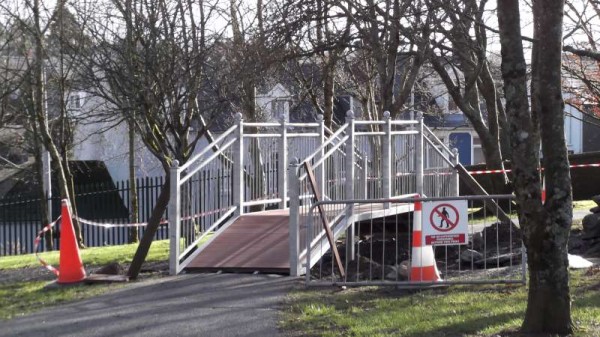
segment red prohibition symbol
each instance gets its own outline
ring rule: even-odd
[[[430,223],[435,230],[442,232],[446,232],[450,231],[456,227],[459,222],[459,213],[457,209],[453,205],[449,204],[440,204],[435,207],[432,211],[430,215]]]

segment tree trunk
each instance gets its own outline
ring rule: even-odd
[[[33,104],[31,113],[36,125],[37,135],[46,150],[48,150],[55,165],[60,194],[61,198],[66,198],[70,200],[74,203],[74,195],[69,186],[69,180],[70,172],[63,162],[61,154],[50,131],[47,114],[45,107],[45,92],[44,67],[44,41],[43,30],[41,26],[41,15],[40,0],[35,0],[31,8],[33,17],[33,22],[34,58],[30,76],[33,87],[31,92]],[[82,246],[81,233],[78,223],[73,221],[76,237],[80,246]],[[56,10],[61,11],[65,1],[58,1]]]
[[[160,222],[169,202],[170,194],[170,179],[169,174],[167,174],[159,196],[151,214],[148,224],[133,258],[127,275],[132,279],[136,279],[147,256],[155,235],[160,225]]]
[[[526,66],[521,38],[519,4],[517,0],[498,1],[498,15],[502,52],[502,70],[506,99],[506,111],[510,123],[511,141],[513,152],[513,171],[515,192],[519,206],[519,217],[524,236],[523,240],[527,250],[529,278],[528,304],[522,328],[522,332],[537,333],[568,334],[572,332],[570,305],[567,245],[572,217],[572,204],[571,185],[564,133],[561,79],[561,56],[563,1],[534,1],[534,31],[535,43],[532,58],[533,111],[529,111],[527,92]],[[538,120],[541,136],[547,187],[547,199],[544,205],[541,200],[538,147]]]
[[[564,138],[563,103],[561,76],[563,1],[542,1],[538,0],[533,3],[536,44],[532,57],[535,61],[534,76],[536,100],[538,104],[544,168],[546,177],[547,201],[543,209],[542,218],[532,219],[531,230],[526,231],[525,238],[528,248],[530,279],[529,301],[522,330],[526,332],[542,332],[567,334],[572,332],[567,247],[572,218],[572,204],[571,183],[566,143]]]
[[[333,115],[335,90],[334,85],[334,74],[333,65],[329,64],[324,68],[323,92],[324,100],[323,114],[325,126],[333,130]],[[332,60],[327,61],[332,63]]]
[[[567,251],[568,231],[563,231],[559,234],[547,229],[566,225],[564,219],[558,218],[547,212],[543,211],[535,216],[528,219],[527,225],[531,228],[526,234],[529,278],[529,286],[527,307],[524,321],[522,325],[522,331],[529,333],[553,333],[568,334],[572,332],[570,313],[569,279]]]
[[[35,155],[34,156],[35,159],[34,164],[36,174],[39,185],[38,194],[40,202],[41,218],[42,228],[51,222],[52,215],[49,214],[48,203],[48,198],[50,196],[46,194],[43,183],[45,174],[43,164],[43,151],[42,147],[37,138],[33,137],[34,146],[33,147]],[[46,250],[51,251],[54,249],[53,244],[53,230],[51,227],[44,235]]]
[[[128,123],[129,127],[129,177],[130,185],[129,183],[130,211],[130,221],[133,223],[139,223],[138,211],[139,209],[138,202],[137,189],[135,169],[135,132],[134,123],[133,119],[129,119]],[[139,231],[137,226],[133,226],[129,228],[129,232],[128,243],[135,243],[139,242]]]

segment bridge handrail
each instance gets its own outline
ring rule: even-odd
[[[322,164],[328,157],[341,147],[348,138],[348,136],[342,137],[342,141],[332,146],[333,147],[322,156],[313,166],[313,168],[316,168]],[[299,179],[301,181],[305,179],[307,175],[306,171],[305,173],[300,176]],[[302,163],[309,161],[310,160],[304,160]]]
[[[213,150],[215,145],[219,144],[221,141],[231,134],[236,130],[238,126],[234,125],[227,130],[221,135],[215,139],[214,140],[211,144],[207,145],[202,151],[186,162],[186,163],[179,167],[179,169],[183,171],[184,170],[188,168],[195,162],[201,158],[209,151]],[[222,149],[219,149],[218,153],[222,152]]]
[[[355,145],[354,148],[354,152],[358,159],[361,160],[362,160],[362,154]],[[330,134],[331,136],[329,137],[333,137],[333,130],[332,132],[329,128],[325,127],[325,132]],[[341,140],[340,136],[336,136],[337,140]],[[355,125],[356,125],[357,121],[354,121]],[[355,136],[357,134],[356,130],[355,132]],[[341,154],[345,156],[345,153],[343,153]],[[349,124],[344,124],[347,125]]]
[[[331,144],[335,140],[340,140],[339,135],[349,126],[346,124],[334,133],[318,148],[312,153],[303,160],[302,162],[306,162],[311,160],[316,156],[324,149]]]
[[[193,175],[206,166],[215,158],[223,154],[224,151],[233,145],[236,141],[236,139],[231,139],[231,140],[227,142],[227,143],[220,147],[219,151],[215,152],[204,161],[201,163],[196,167],[185,175],[185,176],[180,178],[180,184],[182,184],[192,177]]]
[[[442,148],[446,153],[449,157],[450,159],[454,159],[455,155],[452,150],[451,150],[442,142],[435,135],[431,130],[431,129],[424,124],[423,123],[424,137],[432,146],[436,147],[438,146]],[[429,137],[429,136],[433,136],[433,137]],[[433,140],[429,139],[433,138]]]

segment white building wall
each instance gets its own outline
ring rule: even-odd
[[[583,119],[583,113],[571,105],[567,104],[565,106],[565,120],[564,118],[565,137],[568,151],[572,151],[572,153],[580,153],[583,151],[582,147]]]
[[[72,152],[71,159],[81,161],[103,161],[114,182],[129,179],[129,129],[127,123],[123,121],[119,124],[106,121],[101,117],[97,117],[94,123],[77,124],[74,131],[74,146]],[[136,177],[148,177],[163,176],[164,172],[161,164],[145,146],[140,139],[136,136],[135,151]],[[93,114],[107,109],[102,100],[83,94],[82,105],[78,111],[73,111],[74,115],[86,113]],[[196,145],[196,151],[203,149],[207,144],[207,140],[203,139]]]

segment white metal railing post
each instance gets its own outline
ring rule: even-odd
[[[424,160],[423,156],[424,146],[424,126],[423,128],[424,119],[422,113],[419,112],[417,116],[418,125],[417,126],[417,131],[418,131],[415,148],[416,148],[415,154],[416,156],[415,160],[416,168],[416,191],[422,198],[424,195],[424,175]]]
[[[318,144],[318,148],[321,148],[319,152],[315,157],[315,161],[320,160],[324,155],[326,150],[320,147],[326,142],[325,131],[325,124],[323,114],[317,115],[318,131],[319,135]],[[315,171],[316,178],[322,197],[324,197],[328,194],[325,193],[326,189],[325,182],[326,182],[325,175],[327,167],[327,161],[315,168],[316,172]]]
[[[355,197],[354,193],[355,175],[355,152],[354,148],[355,142],[355,119],[353,111],[349,110],[346,117],[347,129],[347,133],[345,165],[345,188],[346,190],[345,199],[354,199]],[[355,237],[354,232],[354,221],[352,220],[354,209],[352,204],[346,208],[346,220],[348,225],[346,235],[346,253],[347,261],[354,261],[354,256]]]
[[[299,168],[300,166],[298,158],[294,158],[289,166],[289,195],[290,199],[289,214],[289,248],[290,276],[298,276],[300,273],[299,259],[300,247],[299,229],[300,225],[300,199]],[[309,250],[306,255],[310,255]]]
[[[235,213],[237,215],[242,215],[244,211],[243,209],[244,193],[244,165],[243,167],[244,159],[244,143],[243,138],[244,134],[243,125],[243,118],[241,113],[237,113],[236,117],[237,130],[236,135],[237,139],[237,143],[233,150],[233,200],[234,206],[237,207]]]
[[[457,165],[460,163],[459,158],[459,153],[457,148],[453,148],[452,150],[453,156],[453,162],[454,166],[451,171],[452,173],[450,187],[450,196],[459,196],[460,191],[459,186],[459,175],[457,170],[456,169]]]
[[[392,139],[391,130],[392,132],[391,119],[391,115],[389,111],[385,111],[383,115],[384,121],[385,122],[384,129],[385,135],[383,136],[382,147],[382,187],[383,193],[382,197],[386,199],[390,199],[392,195],[391,186],[392,186],[391,161],[392,152],[391,151]],[[390,207],[390,203],[385,203],[384,206],[386,209]]]
[[[180,212],[180,182],[179,162],[175,159],[170,169],[170,197],[168,206],[169,220],[169,243],[170,247],[169,256],[169,269],[170,275],[177,275],[179,271],[180,240],[181,232],[180,221],[181,217]]]
[[[361,173],[361,178],[360,176],[361,182],[360,187],[361,189],[360,198],[367,199],[368,199],[368,159],[366,153],[363,153],[362,162],[362,167],[363,169]]]
[[[280,121],[281,126],[279,143],[278,166],[278,188],[279,196],[281,200],[279,209],[283,209],[287,208],[288,186],[288,175],[287,171],[288,159],[288,144],[287,127],[286,123],[285,116],[281,116]]]
[[[355,153],[354,149],[355,141],[355,122],[354,113],[350,110],[348,110],[346,118],[346,124],[348,125],[347,132],[348,137],[346,141],[345,152],[345,173],[346,171],[345,180],[345,186],[346,192],[344,198],[348,200],[350,199],[354,199],[354,195],[355,161]]]

